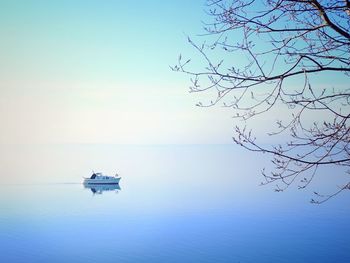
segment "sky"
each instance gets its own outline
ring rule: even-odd
[[[195,106],[199,98],[188,93],[189,77],[172,71],[169,66],[174,66],[180,53],[191,57],[194,51],[187,41],[187,35],[195,35],[203,32],[204,1],[91,1],[83,0],[43,1],[37,0],[15,1],[0,0],[0,118],[1,122],[0,143],[5,144],[104,143],[129,144],[200,144],[231,143],[232,127],[231,113],[219,108],[201,109]]]
[[[74,143],[151,144],[221,144],[232,143],[233,129],[239,120],[231,118],[236,114],[231,110],[220,107],[200,108],[194,106],[200,101],[211,101],[210,94],[189,94],[190,76],[172,71],[170,67],[176,64],[180,53],[184,59],[192,58],[191,64],[195,66],[201,65],[200,56],[187,41],[188,36],[195,38],[197,44],[206,39],[197,36],[204,33],[203,22],[211,21],[206,12],[205,0],[187,1],[162,1],[158,0],[134,1],[62,0],[58,1],[34,0],[0,0],[0,119],[1,123],[0,144],[51,144]],[[277,121],[290,115],[289,111],[278,108],[254,120],[252,128],[259,137],[264,136],[263,141],[271,141],[266,134]],[[332,74],[313,77],[319,87],[340,86],[348,87],[345,75],[336,80]],[[310,122],[325,116],[309,116]],[[241,57],[233,60],[239,64]],[[225,57],[229,62],[233,59]]]

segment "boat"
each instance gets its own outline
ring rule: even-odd
[[[101,173],[96,173],[94,171],[90,178],[84,178],[84,179],[83,183],[91,185],[92,184],[119,184],[121,177],[117,176],[119,175],[117,174],[114,176],[110,176],[104,175]]]

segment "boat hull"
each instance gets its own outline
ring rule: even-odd
[[[85,184],[93,185],[98,184],[119,184],[119,182],[121,178],[116,178],[100,179],[95,179],[85,178],[83,182]]]

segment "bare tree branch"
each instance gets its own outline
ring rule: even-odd
[[[244,127],[236,126],[234,142],[248,150],[272,154],[274,169],[270,172],[263,171],[265,180],[262,184],[277,183],[276,190],[282,191],[294,183],[302,189],[308,186],[321,166],[336,165],[350,169],[350,85],[336,87],[314,87],[309,80],[324,74],[350,82],[350,0],[344,0],[221,0],[207,0],[208,8],[207,12],[212,21],[205,24],[207,42],[200,45],[189,39],[189,43],[197,50],[204,63],[203,68],[191,68],[190,60],[183,62],[181,57],[172,69],[191,75],[191,92],[208,92],[215,89],[217,95],[210,103],[198,102],[199,107],[209,107],[220,104],[234,110],[235,117],[244,121]],[[291,116],[276,122],[277,130],[269,132],[269,135],[289,137],[286,142],[269,147],[262,146],[246,127],[249,121],[262,114],[268,114],[283,105],[291,111]],[[312,122],[306,120],[310,113],[325,116]],[[292,88],[289,82],[304,79],[304,84]],[[326,199],[329,197],[317,194],[317,198]],[[339,191],[349,189],[349,183]],[[322,203],[322,200],[313,200],[313,203]]]

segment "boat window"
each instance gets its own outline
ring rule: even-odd
[[[93,174],[92,175],[90,179],[95,179],[96,178],[96,174],[95,173]]]

